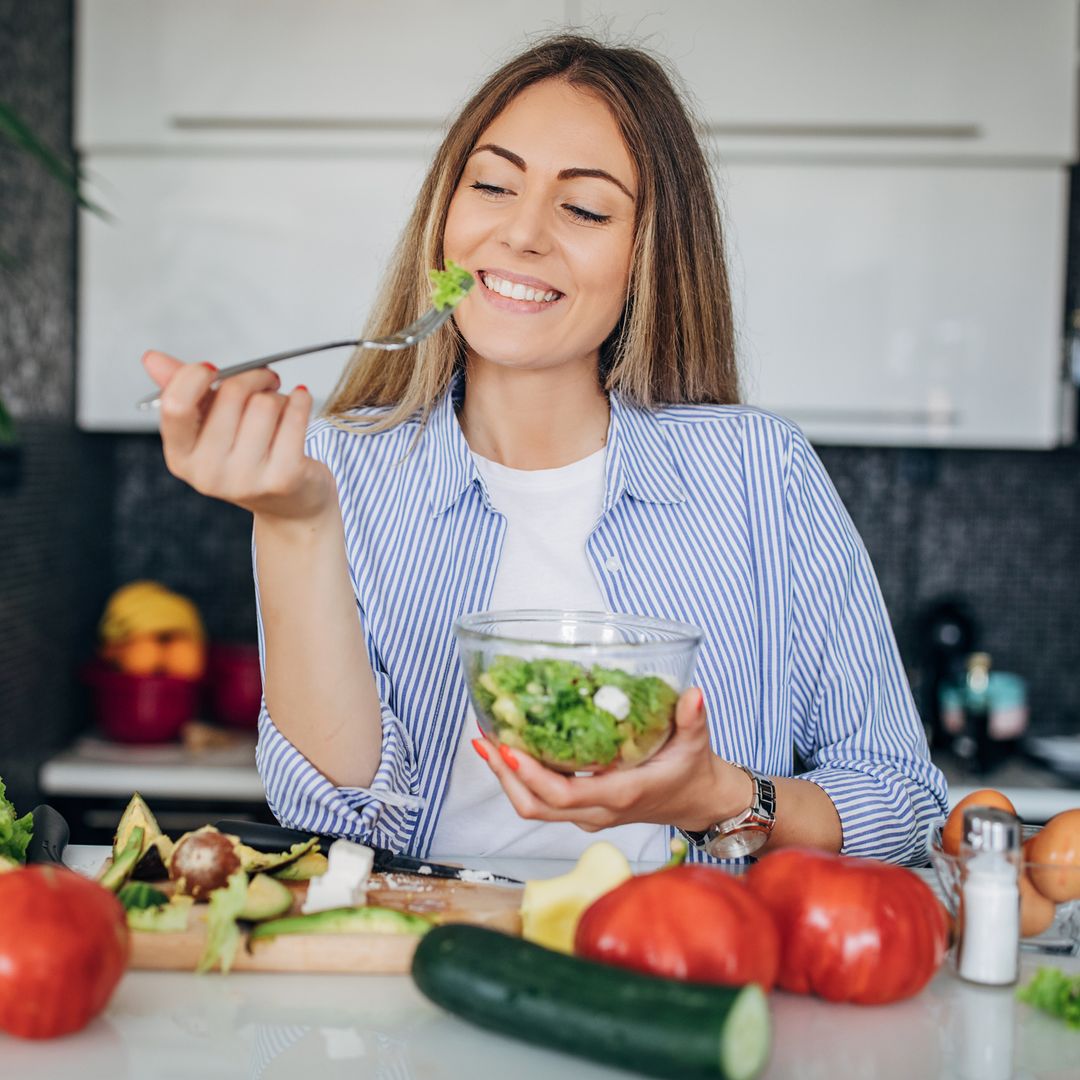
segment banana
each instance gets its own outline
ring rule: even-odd
[[[188,634],[200,641],[205,639],[205,630],[197,608],[190,600],[153,581],[134,581],[120,588],[110,597],[99,624],[99,637],[107,644],[123,641],[135,635]]]

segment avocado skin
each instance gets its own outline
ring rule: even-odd
[[[432,921],[420,916],[381,907],[361,907],[357,908],[338,908],[306,915],[301,915],[260,923],[251,932],[251,941],[288,934],[351,934],[356,933],[422,935],[432,928]]]

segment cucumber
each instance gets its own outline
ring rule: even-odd
[[[478,1025],[532,1043],[656,1077],[749,1080],[763,1069],[770,1049],[771,1027],[767,998],[759,986],[727,987],[682,982],[645,975],[565,955],[483,927],[455,924],[435,928],[419,941],[412,965],[412,977],[422,993],[443,1008]]]

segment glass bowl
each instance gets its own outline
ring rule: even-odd
[[[479,726],[491,741],[524,751],[553,769],[564,773],[597,772],[633,767],[649,759],[664,745],[673,730],[676,699],[690,685],[702,632],[689,624],[623,614],[550,610],[484,611],[459,618],[453,626],[459,654]]]
[[[1021,948],[1033,952],[1061,955],[1080,955],[1080,899],[1057,903],[1052,924],[1040,934],[1021,938]],[[961,861],[958,856],[948,854],[942,849],[941,836],[944,820],[939,820],[931,827],[928,851],[946,906],[954,919],[958,916],[961,881]],[[1080,881],[1080,867],[1066,869],[1025,861],[1021,865],[1030,879],[1031,869],[1053,871],[1073,875]],[[1042,826],[1023,825],[1022,834],[1025,842],[1037,834]]]

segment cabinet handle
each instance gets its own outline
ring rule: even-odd
[[[876,409],[793,408],[785,410],[781,405],[771,410],[798,422],[809,421],[820,423],[890,425],[955,428],[960,424],[961,415],[959,411],[951,408],[902,410]]]
[[[944,124],[846,123],[750,123],[746,124],[718,122],[707,124],[708,133],[715,136],[809,138],[976,140],[984,136],[982,125],[971,123]]]

